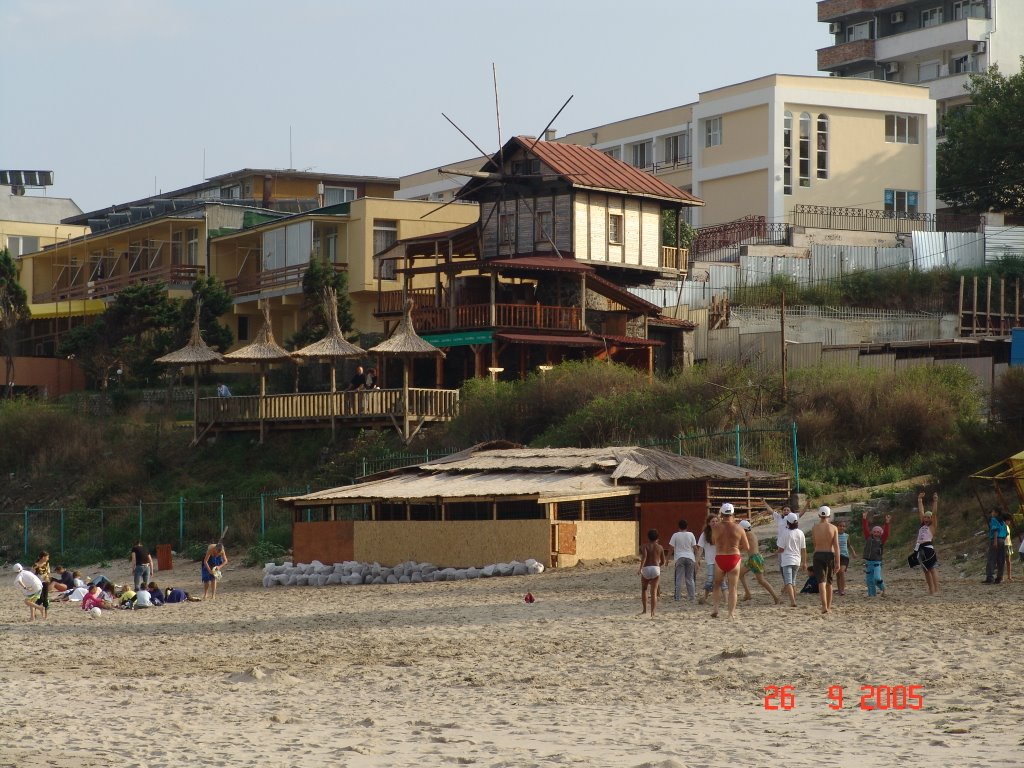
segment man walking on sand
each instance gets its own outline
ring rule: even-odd
[[[723,578],[728,586],[728,618],[733,618],[737,600],[737,590],[742,556],[741,552],[749,551],[747,538],[744,530],[735,522],[733,505],[727,502],[722,505],[720,512],[721,520],[715,528],[714,533],[716,550],[715,561],[715,571],[713,587],[713,608],[712,617],[717,619],[722,589]]]
[[[680,519],[678,523],[679,530],[673,534],[669,541],[669,546],[673,549],[674,567],[674,600],[678,602],[681,598],[683,582],[685,584],[687,596],[690,602],[695,601],[695,576],[696,564],[694,551],[697,545],[694,535],[688,529],[688,522],[684,519]]]
[[[814,545],[814,552],[812,562],[814,574],[818,582],[822,608],[822,613],[829,613],[831,609],[833,593],[832,580],[840,561],[840,553],[838,535],[838,529],[830,522],[831,514],[831,508],[824,505],[819,508],[819,521],[812,529],[812,537]]]
[[[651,617],[654,617],[656,608],[661,569],[665,564],[665,551],[658,541],[658,533],[657,529],[650,529],[647,535],[648,541],[640,546],[641,564],[638,573],[641,578],[641,597],[643,610],[641,615],[647,613],[647,590],[650,589]]]

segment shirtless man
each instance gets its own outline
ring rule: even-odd
[[[822,505],[819,510],[819,521],[812,529],[812,536],[814,547],[812,564],[815,576],[818,581],[822,613],[830,613],[833,594],[832,579],[840,563],[840,552],[838,534],[838,529],[830,522],[831,510],[828,506]]]
[[[658,530],[650,529],[647,535],[648,541],[640,546],[641,563],[638,573],[641,578],[641,587],[642,615],[647,612],[647,590],[650,589],[650,601],[651,605],[650,616],[654,617],[656,608],[661,568],[666,562],[665,551],[658,541]]]
[[[728,617],[733,618],[737,600],[737,590],[742,557],[741,552],[749,551],[749,544],[745,532],[734,520],[734,506],[727,502],[722,505],[720,512],[721,520],[714,530],[714,536],[716,549],[713,591],[713,607],[712,617],[717,618],[723,579],[727,580],[728,590]]]

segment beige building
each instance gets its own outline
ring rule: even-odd
[[[925,87],[886,82],[809,76],[773,75],[701,93],[697,102],[564,135],[555,141],[589,146],[655,175],[660,179],[705,201],[705,208],[690,209],[694,226],[710,226],[752,215],[765,217],[769,222],[786,222],[795,204],[891,210],[912,213],[935,212],[935,104]],[[459,184],[434,170],[403,177],[397,197],[447,199]],[[456,165],[480,166],[477,160]]]

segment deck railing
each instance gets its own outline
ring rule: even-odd
[[[376,313],[381,314],[400,314],[404,312],[404,301],[406,297],[414,302],[414,307],[433,307],[436,303],[444,303],[444,298],[442,294],[440,302],[435,301],[436,290],[432,288],[415,288],[404,292],[400,290],[379,292]]]
[[[689,257],[689,248],[676,248],[673,246],[662,246],[662,268],[671,269],[683,270],[687,268]]]
[[[908,234],[916,231],[939,232],[984,232],[985,217],[979,214],[921,213],[799,204],[792,209],[793,225],[809,228],[865,231],[895,234]]]
[[[413,310],[413,318],[416,329],[421,332],[444,330],[488,328],[521,328],[555,330],[580,330],[580,309],[576,307],[518,304],[494,304],[494,317],[492,321],[490,304],[457,305],[453,311],[447,307],[420,307]]]
[[[244,396],[201,398],[196,406],[199,425],[213,424],[234,425],[259,422],[281,422],[328,421],[332,418],[353,420],[386,419],[391,415],[402,414],[401,389],[381,389],[351,392],[325,392],[270,395],[263,398],[256,396]],[[416,420],[435,421],[451,419],[455,415],[459,400],[459,390],[410,388],[409,393],[410,417]]]
[[[301,288],[303,276],[308,268],[308,263],[304,263],[275,269],[263,270],[257,273],[224,280],[224,285],[231,296],[238,296],[260,294],[267,291],[292,287]],[[335,272],[342,272],[346,270],[346,266],[342,264],[333,264]]]
[[[73,299],[99,299],[114,295],[130,286],[145,283],[162,282],[169,286],[190,286],[205,273],[203,266],[187,265],[170,265],[135,271],[64,287],[55,287],[48,291],[33,295],[33,303],[43,303]]]

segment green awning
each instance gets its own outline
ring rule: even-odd
[[[453,332],[442,334],[422,334],[420,337],[436,347],[449,347],[491,343],[493,339],[493,331],[489,330],[469,330],[471,331]]]

